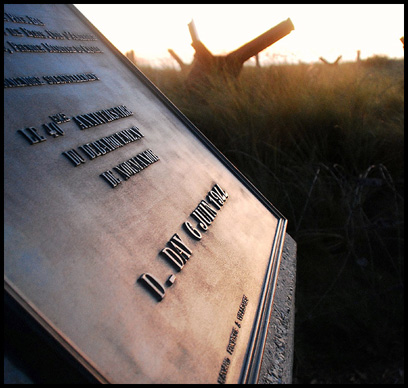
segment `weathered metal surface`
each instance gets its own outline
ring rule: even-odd
[[[4,384],[29,383],[41,384],[60,383],[94,383],[95,379],[84,371],[78,372],[78,364],[74,364],[63,358],[66,354],[61,354],[40,335],[38,326],[33,330],[30,317],[15,304],[11,304],[9,297],[6,301],[4,328],[5,337],[4,352]],[[260,384],[292,384],[292,374],[294,347],[295,288],[296,284],[296,242],[286,233],[273,305],[267,337],[265,343],[258,382]]]
[[[287,221],[139,71],[72,6],[59,4],[5,4],[4,66],[4,163],[5,289],[43,327],[101,383],[178,383],[255,382],[258,378],[263,346],[278,272]]]
[[[31,319],[15,304],[11,304],[9,297],[6,301],[4,328],[5,337],[4,352],[4,384],[29,383],[41,384],[60,383],[94,383],[95,379],[84,371],[78,372],[78,364],[74,364],[63,358],[64,354],[61,354],[38,333],[39,327],[35,332],[30,324]],[[292,384],[292,373],[293,361],[296,271],[296,242],[286,233],[272,311],[258,380],[258,384]]]

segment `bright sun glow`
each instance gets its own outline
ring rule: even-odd
[[[362,59],[375,55],[385,55],[391,58],[403,58],[404,52],[400,39],[404,34],[404,4],[398,4],[311,4],[258,4],[252,5],[242,4],[81,4],[75,6],[123,53],[133,49],[137,58],[152,61],[157,65],[174,65],[175,61],[171,57],[167,50],[172,48],[185,63],[191,63],[194,53],[187,24],[193,19],[200,39],[214,55],[225,54],[232,51],[288,18],[293,22],[295,30],[259,54],[261,63],[279,63],[318,62],[320,55],[332,63],[341,54],[343,61],[355,61],[359,49]]]

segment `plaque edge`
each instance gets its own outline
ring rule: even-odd
[[[62,346],[64,350],[78,362],[96,379],[101,383],[106,384],[111,383],[102,373],[98,372],[98,369],[90,362],[86,356],[82,355],[79,349],[58,331],[48,319],[42,315],[38,308],[37,308],[30,303],[30,299],[24,296],[12,282],[4,274],[4,290],[9,297],[31,316],[38,325],[44,329],[47,335],[56,340],[58,344]]]
[[[272,311],[274,299],[282,256],[283,248],[286,236],[287,220],[283,218],[278,221],[267,270],[266,273],[264,283],[256,317],[256,321],[253,327],[250,344],[247,345],[247,350],[246,359],[242,367],[242,371],[239,381],[240,384],[257,384],[259,379],[262,363],[263,355],[266,343],[270,318]]]

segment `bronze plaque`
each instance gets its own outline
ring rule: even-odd
[[[20,304],[69,352],[102,383],[249,383],[257,381],[286,229],[286,220],[156,87],[124,56],[71,4],[6,4],[4,8],[4,162],[5,290]]]

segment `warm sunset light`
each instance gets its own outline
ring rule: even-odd
[[[176,64],[169,54],[167,49],[173,49],[185,63],[191,63],[194,53],[187,24],[193,19],[200,39],[215,56],[232,51],[288,18],[294,23],[295,30],[285,37],[260,53],[261,64],[278,63],[318,62],[321,56],[332,63],[341,54],[343,61],[354,61],[357,56],[357,50],[361,50],[361,60],[377,54],[393,58],[400,58],[404,56],[403,46],[400,39],[404,34],[404,4],[256,4],[252,5],[246,4],[80,4],[75,6],[122,52],[133,50],[138,60],[150,60],[151,64],[172,66]]]
[[[404,384],[405,155],[404,4],[54,4],[4,3],[4,126],[4,384]]]

